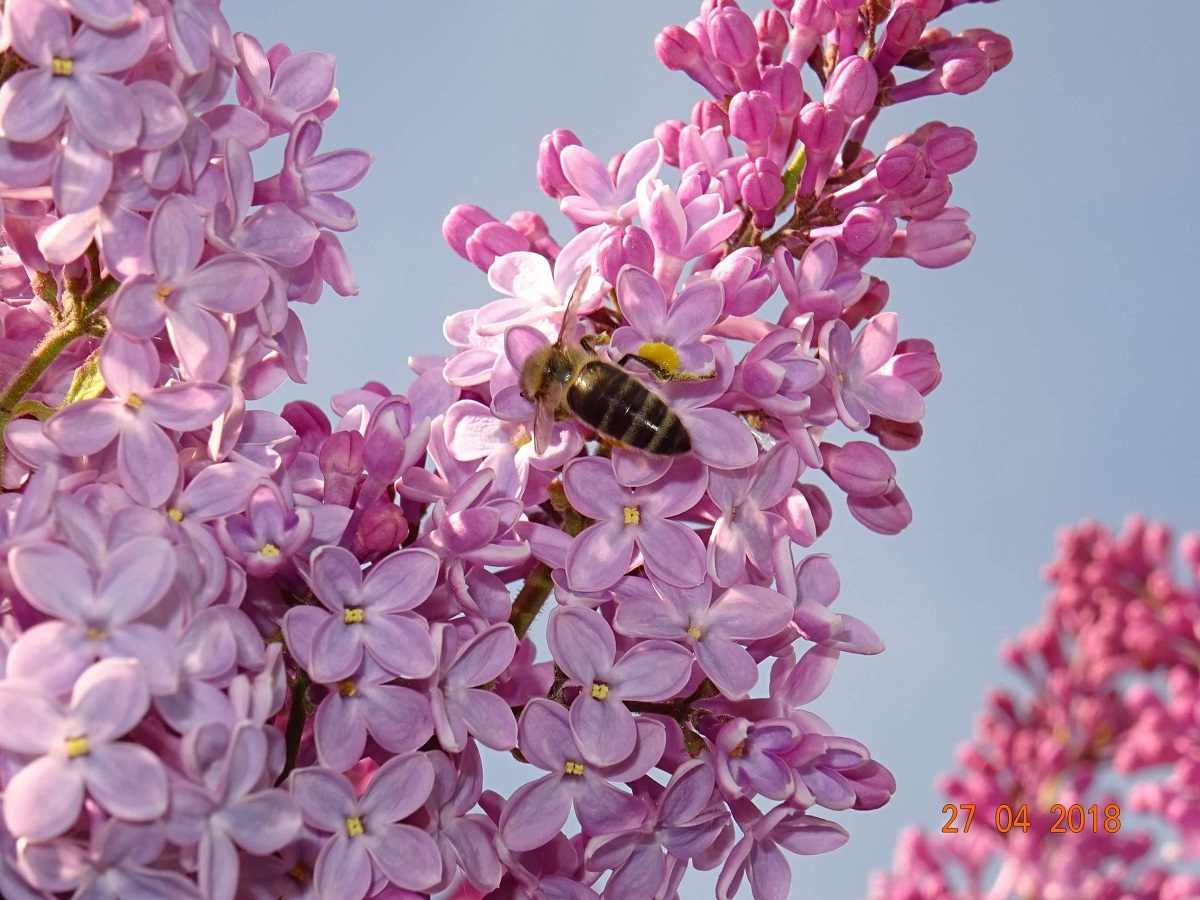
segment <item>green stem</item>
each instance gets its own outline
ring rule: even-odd
[[[0,396],[0,428],[7,424],[15,408],[59,354],[76,339],[87,334],[87,325],[78,321],[70,321],[53,326],[40,343]]]
[[[518,639],[523,639],[548,598],[553,585],[550,566],[539,562],[531,572],[514,601],[509,620],[515,631]]]
[[[296,673],[291,685],[291,701],[285,731],[286,758],[284,767],[276,782],[276,786],[280,785],[295,767],[308,713],[308,691],[311,682],[306,672],[301,669],[296,669]]]

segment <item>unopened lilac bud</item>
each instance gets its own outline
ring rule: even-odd
[[[709,15],[705,24],[710,46],[717,60],[735,70],[741,69],[755,62],[759,47],[758,38],[753,21],[744,11],[733,7],[722,7],[715,10]]]
[[[870,423],[865,431],[875,437],[884,449],[898,452],[912,449],[918,446],[923,436],[923,426],[919,423],[903,423],[877,416],[872,416]]]
[[[842,115],[837,111],[833,111],[820,102],[815,101],[807,104],[800,110],[797,125],[797,133],[807,152],[811,156],[827,157],[834,152],[844,136],[845,127]]]
[[[893,68],[904,54],[919,43],[928,23],[928,17],[917,3],[901,1],[894,6],[884,30],[884,35],[871,62],[879,75],[883,75]]]
[[[852,55],[841,60],[835,68],[826,85],[825,92],[825,103],[829,106],[837,106],[848,119],[853,119],[865,114],[875,105],[879,87],[878,76],[870,62],[860,55]]]
[[[947,175],[954,174],[970,165],[975,158],[978,148],[974,135],[970,130],[961,127],[943,126],[927,137],[924,146],[925,154],[931,166],[936,170]]]
[[[753,222],[759,228],[767,228],[775,221],[776,209],[783,197],[784,187],[781,173],[777,164],[770,159],[759,157],[744,164],[738,172],[738,183],[744,202],[754,212]]]
[[[405,442],[407,426],[411,417],[411,410],[406,399],[399,398],[383,402],[373,411],[365,437],[363,451],[363,463],[369,474],[385,481],[392,481],[400,475],[405,459]]]
[[[724,291],[723,314],[730,316],[749,316],[756,312],[775,291],[778,284],[778,277],[774,266],[764,266],[760,249],[756,247],[745,247],[734,251],[723,258],[711,271],[711,277],[723,285]]]
[[[524,236],[534,251],[540,254],[552,262],[556,259],[560,248],[556,241],[551,237],[547,223],[541,216],[533,212],[525,210],[513,212],[505,224]]]
[[[968,213],[959,207],[947,207],[934,218],[909,222],[907,228],[897,232],[887,255],[908,257],[919,265],[929,268],[941,268],[959,262],[968,255],[975,241],[975,235],[967,227]]]
[[[867,288],[860,297],[842,312],[839,316],[852,331],[862,322],[876,315],[884,309],[890,296],[890,288],[887,282],[875,276],[870,276],[870,281]]]
[[[761,90],[770,97],[777,115],[781,118],[789,119],[795,117],[803,106],[806,99],[801,76],[795,66],[788,62],[768,68],[763,75]]]
[[[925,157],[921,149],[910,143],[905,142],[885,151],[877,160],[875,171],[881,188],[887,193],[902,195],[913,194],[923,187],[927,173]]]
[[[634,225],[610,226],[598,244],[596,254],[596,267],[602,278],[610,284],[615,284],[618,273],[624,265],[632,265],[647,272],[653,272],[655,255],[653,242],[646,230]]]
[[[990,62],[992,71],[998,71],[1008,65],[1012,61],[1013,51],[1010,39],[985,28],[967,29],[960,36],[971,42],[986,54]]]
[[[400,508],[390,501],[380,500],[372,504],[366,511],[361,519],[352,549],[358,558],[369,559],[383,555],[399,548],[409,531],[409,525]]]
[[[498,222],[483,224],[466,241],[466,256],[469,261],[481,270],[486,272],[498,256],[502,256],[512,252],[530,250],[530,244],[524,236],[509,226]]]
[[[934,173],[928,177],[915,194],[904,196],[886,197],[879,202],[880,206],[895,216],[910,219],[928,219],[937,216],[946,206],[951,195],[952,188],[949,178],[945,175]]]
[[[295,430],[300,439],[300,451],[315,454],[319,452],[322,445],[331,435],[331,425],[328,418],[322,409],[309,401],[298,400],[290,402],[284,406],[280,414]]]
[[[663,151],[663,162],[670,166],[679,167],[679,145],[680,133],[687,124],[677,119],[672,119],[659,123],[654,130],[654,136],[658,141]]]
[[[993,72],[988,55],[977,47],[968,47],[961,50],[949,58],[942,64],[940,82],[945,91],[960,95],[965,95],[981,88]]]
[[[820,447],[825,472],[837,486],[851,496],[873,496],[883,493],[893,485],[897,469],[887,453],[875,445],[864,441],[850,441],[843,447],[823,442]]]
[[[451,209],[443,221],[442,230],[444,239],[451,249],[464,259],[468,258],[466,249],[467,241],[480,225],[497,222],[496,218],[480,207],[470,204],[459,204]]]
[[[778,65],[782,60],[790,36],[786,18],[777,10],[761,10],[755,17],[754,22],[760,48],[759,60],[764,67]]]
[[[891,376],[902,378],[925,396],[932,392],[941,381],[942,374],[933,343],[927,339],[911,338],[898,342],[894,355],[889,364]]]
[[[544,193],[556,200],[578,193],[563,172],[560,160],[562,150],[569,146],[581,146],[581,141],[574,133],[566,129],[556,129],[541,139],[539,144],[537,166],[537,182]]]
[[[797,487],[807,502],[813,517],[817,537],[821,536],[828,528],[832,519],[832,506],[827,496],[818,486],[804,482]]]
[[[730,125],[728,116],[718,103],[710,100],[702,100],[694,106],[692,116],[692,124],[696,125],[702,133],[712,128],[718,128],[725,134],[730,134]]]
[[[761,156],[776,124],[776,114],[774,105],[769,95],[759,90],[737,93],[730,101],[729,112],[730,133],[745,143],[751,156]]]
[[[717,98],[723,98],[727,92],[727,87],[713,71],[697,38],[680,26],[670,24],[655,38],[655,49],[659,59],[671,71],[682,71]]]
[[[880,494],[868,497],[850,496],[847,503],[851,515],[870,530],[886,535],[894,535],[899,533],[912,522],[912,509],[899,486],[894,484],[890,489]]]
[[[321,447],[318,456],[320,468],[324,478],[324,503],[349,507],[353,504],[354,493],[363,470],[363,458],[364,438],[356,431],[340,431],[332,434]]]
[[[810,236],[819,237],[827,234],[836,238],[841,245],[853,256],[872,257],[884,255],[892,244],[896,228],[896,219],[877,205],[868,204],[854,208],[840,226],[811,229]]]

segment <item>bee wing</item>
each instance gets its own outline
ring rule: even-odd
[[[563,388],[562,384],[554,383],[548,387],[537,399],[535,406],[535,412],[533,434],[535,450],[539,455],[544,453],[550,445],[556,416],[556,412],[562,400]]]
[[[577,323],[575,317],[575,309],[583,295],[586,286],[592,275],[592,266],[585,266],[571,293],[563,313],[562,323],[556,344],[562,345],[567,338],[569,328],[573,330]]]

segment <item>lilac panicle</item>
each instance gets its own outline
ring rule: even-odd
[[[459,205],[442,222],[448,246],[482,271],[492,292],[446,319],[444,348],[414,348],[412,385],[401,395],[378,381],[276,414],[255,407],[283,382],[307,377],[303,306],[359,290],[339,236],[359,223],[350,192],[368,175],[372,154],[337,146],[335,58],[237,33],[211,0],[9,0],[0,19],[0,354],[9,364],[0,402],[0,772],[0,895],[215,897],[483,895],[577,897],[689,896],[688,871],[720,869],[716,895],[784,896],[791,882],[784,853],[829,852],[848,835],[811,808],[871,810],[888,801],[897,783],[867,748],[805,709],[829,687],[841,653],[878,654],[885,644],[867,624],[833,606],[841,584],[828,554],[793,555],[820,540],[835,513],[827,478],[866,529],[893,535],[913,520],[895,454],[920,444],[927,399],[942,377],[933,344],[902,334],[888,284],[868,271],[877,256],[937,269],[963,260],[976,241],[951,182],[978,154],[969,130],[935,121],[887,141],[874,133],[882,106],[977,90],[1011,60],[1011,45],[987,28],[950,33],[939,16],[961,3],[899,0],[866,16],[858,0],[777,0],[765,11],[705,0],[693,22],[666,27],[654,43],[659,60],[701,86],[699,101],[612,157],[563,128],[541,141],[533,175],[564,218]],[[579,397],[571,380],[532,389],[528,363],[557,339],[624,371],[614,397]],[[642,450],[653,426],[686,432],[690,451],[669,457]],[[512,755],[525,777],[504,797],[483,746]],[[1151,737],[1128,754],[1155,756]]]

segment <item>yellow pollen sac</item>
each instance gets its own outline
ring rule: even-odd
[[[106,633],[90,626],[84,636],[89,640],[100,640],[107,637]]]
[[[356,695],[357,691],[355,683],[351,680],[347,679],[338,682],[338,691],[340,696],[345,697],[352,697]]]
[[[525,432],[513,438],[510,442],[515,447],[519,449],[532,441],[532,434],[529,432]]]
[[[638,350],[637,355],[657,364],[672,375],[678,371],[680,364],[680,359],[676,350],[671,346],[662,342],[654,342],[642,345]]]
[[[729,753],[730,758],[740,759],[744,755],[745,747],[745,741],[743,740],[734,748]]]
[[[52,61],[52,73],[56,76],[71,76],[73,73],[73,60],[64,58],[54,57]]]
[[[274,558],[280,556],[280,551],[274,544],[267,542],[259,551],[262,556],[270,558]]]
[[[840,384],[844,384],[845,382],[845,377],[843,373],[838,373],[837,377]]]
[[[345,821],[348,834],[351,837],[355,837],[364,833],[364,828],[360,818],[356,817],[347,817]]]
[[[363,610],[356,608],[348,608],[344,610],[343,619],[345,624],[354,624],[361,623],[363,619]]]
[[[303,883],[310,882],[312,875],[312,871],[301,862],[296,862],[288,871],[288,875],[296,881]]]
[[[565,770],[566,774],[579,776],[584,773],[584,765],[580,762],[569,760],[565,764]]]
[[[629,525],[636,525],[640,523],[640,511],[638,507],[627,507],[629,506],[623,508],[624,518],[624,524]]]
[[[165,284],[160,285],[156,293],[157,301],[164,302],[168,296],[172,293],[173,289],[171,286]]]
[[[591,690],[591,696],[597,700],[604,700],[609,692],[609,685],[598,683],[593,683]]]
[[[88,745],[86,736],[68,737],[65,742],[67,754],[69,758],[76,758],[88,754]]]
[[[689,625],[687,629],[686,628],[686,633],[698,640],[702,637],[702,633],[699,628],[694,625]]]
[[[130,394],[126,401],[126,405],[135,410],[140,408],[143,404],[142,399],[135,394]]]
[[[184,517],[183,511],[176,507],[172,507],[167,510],[168,517],[177,522],[181,522]]]

